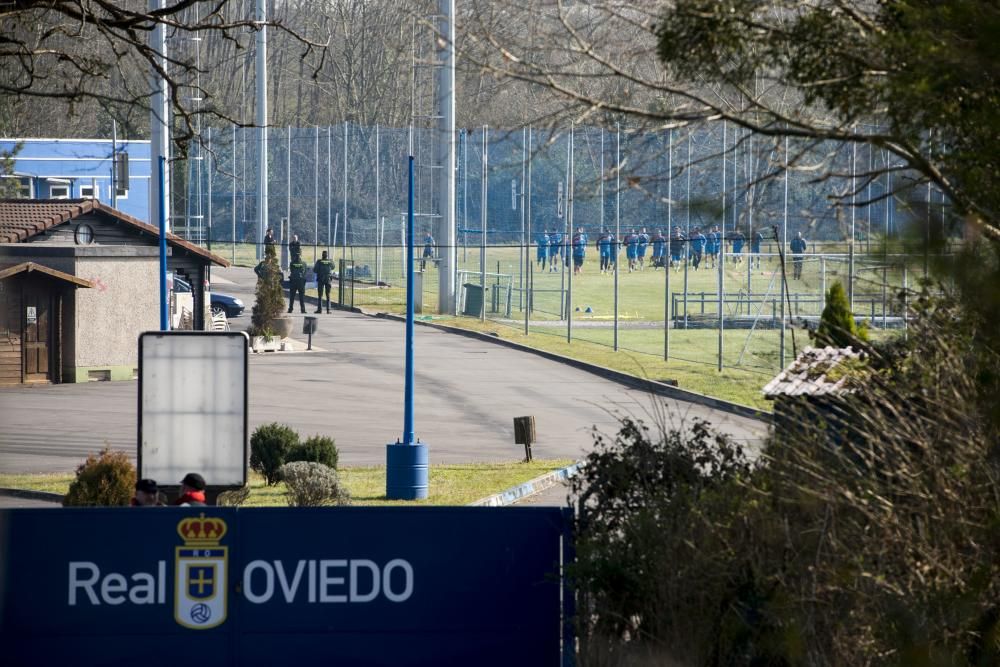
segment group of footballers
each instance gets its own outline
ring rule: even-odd
[[[629,273],[646,269],[646,255],[650,254],[650,264],[654,269],[670,267],[679,270],[684,260],[688,260],[695,271],[704,264],[707,268],[716,268],[724,242],[730,243],[733,262],[742,264],[746,238],[740,230],[728,233],[724,239],[718,226],[707,228],[707,235],[699,228],[694,228],[689,238],[685,237],[679,226],[675,226],[668,238],[659,228],[652,236],[644,229],[633,228],[620,240],[608,229],[602,230],[595,243],[600,259],[600,270],[602,274],[613,272],[621,248],[624,247]],[[573,258],[574,274],[582,273],[588,238],[581,227],[566,244],[562,233],[547,231],[536,236],[536,261],[539,268],[558,273],[560,260],[569,266],[569,257]],[[761,243],[765,237],[758,230],[750,241],[751,262],[759,268]]]

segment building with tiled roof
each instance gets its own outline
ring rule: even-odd
[[[159,229],[98,201],[89,199],[30,200],[0,199],[0,385],[33,382],[74,382],[98,379],[131,379],[136,372],[138,334],[159,328]],[[193,328],[202,329],[208,321],[210,266],[228,266],[227,261],[175,235],[167,234],[167,271],[191,284]]]

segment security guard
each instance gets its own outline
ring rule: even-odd
[[[298,293],[301,313],[306,313],[304,302],[304,294],[306,279],[306,264],[302,261],[300,256],[295,256],[289,266],[290,271],[289,282],[290,301],[287,313],[292,313],[294,305],[296,292]]]
[[[324,290],[326,297],[326,313],[330,314],[330,298],[333,268],[333,262],[328,257],[328,251],[322,251],[322,257],[314,265],[313,270],[316,275],[318,295],[318,306],[315,313],[321,313],[322,309]]]

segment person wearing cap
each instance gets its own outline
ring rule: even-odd
[[[181,481],[181,495],[174,501],[173,505],[178,506],[206,506],[205,495],[206,483],[203,477],[197,473],[188,473]]]
[[[164,502],[161,500],[160,495],[156,481],[151,479],[139,479],[135,485],[135,494],[130,503],[133,507],[156,506],[163,506]]]

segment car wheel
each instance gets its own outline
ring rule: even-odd
[[[216,316],[224,314],[228,316],[226,309],[222,306],[216,305],[211,306],[211,312],[212,316]]]

